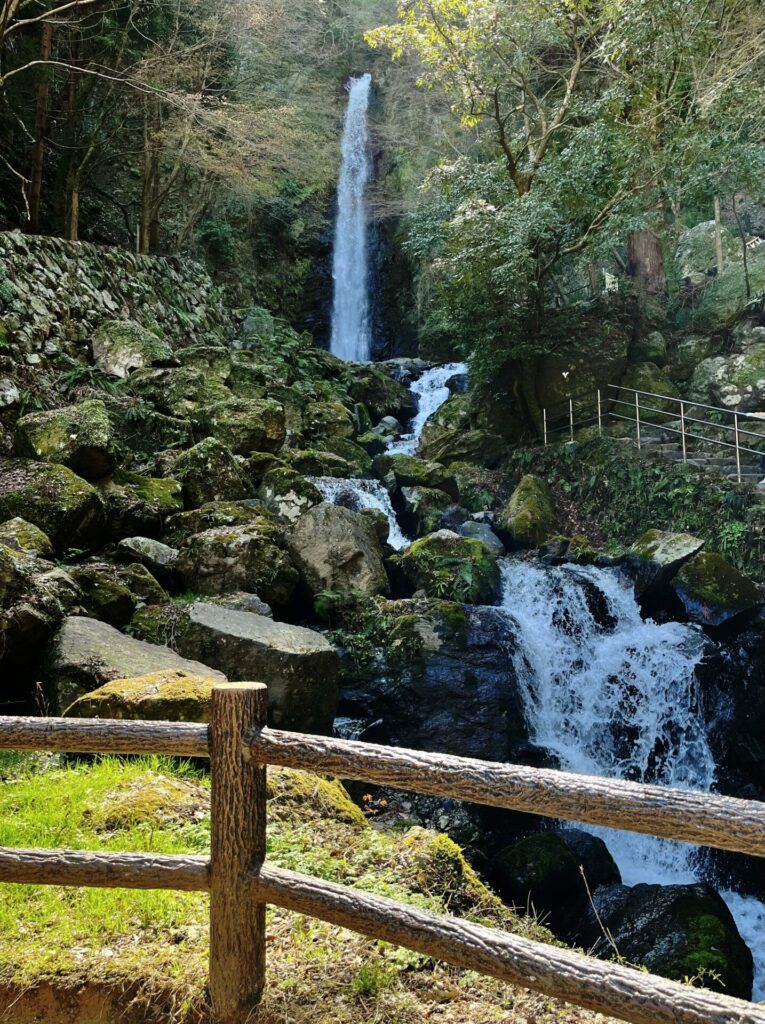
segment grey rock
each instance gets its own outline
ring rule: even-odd
[[[462,536],[477,539],[483,542],[495,556],[501,556],[506,551],[503,543],[486,522],[478,522],[472,519],[457,526],[456,532]]]

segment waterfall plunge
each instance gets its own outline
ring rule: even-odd
[[[503,607],[516,623],[518,645],[515,660],[531,740],[557,754],[563,769],[581,773],[707,791],[714,787],[715,765],[707,736],[695,672],[707,642],[698,628],[678,623],[658,624],[641,616],[632,588],[617,572],[578,566],[550,567],[507,559],[503,565]],[[628,885],[644,882],[683,884],[703,879],[704,865],[695,846],[587,825],[587,830],[600,835],[606,842]],[[763,957],[764,905],[754,898],[731,892],[721,892],[755,958],[754,999],[765,998],[765,961]]]
[[[334,292],[330,349],[333,354],[346,361],[367,362],[371,353],[371,336],[369,312],[365,193],[370,174],[367,115],[371,82],[371,74],[351,79],[348,88],[349,95],[341,146],[342,157],[338,191],[338,204],[333,257],[333,278]]]

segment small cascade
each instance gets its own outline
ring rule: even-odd
[[[697,627],[672,622],[661,625],[642,617],[631,586],[617,571],[569,565],[554,567],[508,559],[503,564],[503,607],[517,625],[517,651],[515,661],[531,740],[557,754],[562,768],[575,772],[703,791],[711,790],[715,780],[715,763],[707,737],[696,672],[709,642]],[[697,848],[690,845],[626,832],[584,826],[604,838],[628,885],[646,882],[683,885],[703,878],[704,862]],[[756,899],[734,893],[722,893],[758,963],[755,998],[762,998],[765,975],[763,932],[765,906]]]
[[[333,354],[346,361],[366,362],[370,359],[371,345],[368,286],[367,218],[365,204],[365,196],[370,174],[370,162],[368,148],[368,109],[371,81],[369,73],[351,79],[348,85],[348,100],[341,146],[341,167],[338,188],[338,203],[333,256],[333,278],[334,292],[330,349]]]
[[[399,550],[411,544],[411,539],[405,536],[398,523],[388,492],[379,481],[372,479],[350,479],[326,477],[309,477],[308,479],[317,487],[326,501],[332,504],[346,507],[356,511],[371,508],[378,509],[385,513],[389,522],[388,542],[394,549]]]
[[[448,399],[450,394],[448,382],[457,376],[467,375],[468,371],[467,364],[456,362],[436,366],[426,371],[414,381],[410,388],[411,392],[418,398],[418,411],[412,422],[410,432],[391,443],[388,448],[389,453],[414,454],[426,423]]]

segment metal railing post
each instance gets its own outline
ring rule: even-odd
[[[574,437],[574,433],[573,410],[573,403],[571,398],[569,398],[569,409],[570,431],[570,439],[573,443]]]
[[[639,400],[639,396],[637,392],[635,392],[635,403],[636,419],[637,441],[637,446],[639,450],[641,447],[641,436],[640,417]]]
[[[742,479],[741,474],[741,463],[739,441],[738,413],[734,413],[734,428],[735,446],[736,458],[737,478],[737,482],[741,483]]]
[[[543,430],[544,446],[547,446],[548,442],[547,427],[547,423],[546,408],[543,408]]]
[[[599,436],[602,436],[602,419],[601,396],[601,391],[599,388],[597,391],[597,406],[598,428]]]
[[[260,1001],[265,985],[266,950],[265,937],[265,904],[252,900],[252,875],[260,870],[266,854],[266,765],[245,760],[244,737],[266,724],[267,692],[265,685],[254,683],[224,683],[213,686],[210,728],[211,786],[211,822],[209,986],[213,1021],[217,1024],[245,1024]]]
[[[683,458],[683,464],[687,464],[687,454],[685,428],[685,419],[684,402],[680,401],[680,411],[681,433],[682,454]]]

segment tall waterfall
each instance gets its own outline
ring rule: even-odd
[[[556,568],[508,559],[503,565],[503,607],[518,625],[515,661],[531,740],[556,754],[564,770],[709,792],[715,780],[715,764],[707,736],[695,670],[708,642],[698,628],[674,622],[660,624],[642,618],[632,587],[616,571],[566,565]],[[701,880],[705,866],[695,846],[631,833],[584,826],[604,838],[627,884],[646,882],[680,884]],[[761,998],[765,985],[765,906],[754,898],[723,892],[744,940],[750,945],[756,961],[755,998]]]
[[[333,270],[334,295],[330,352],[347,361],[369,361],[371,350],[371,334],[368,289],[368,265],[365,194],[370,175],[367,116],[371,81],[369,73],[350,80],[348,87],[349,94],[341,146],[342,157],[338,191],[338,207],[334,241]]]

